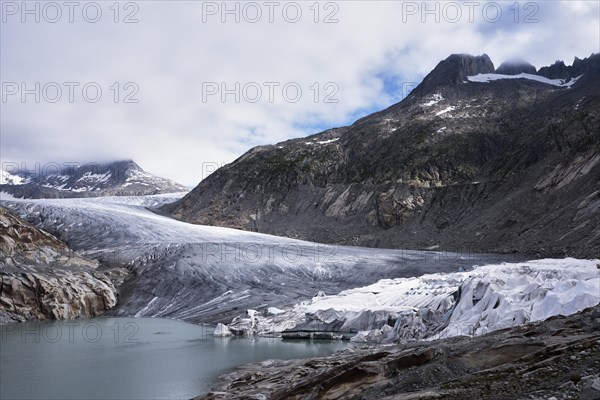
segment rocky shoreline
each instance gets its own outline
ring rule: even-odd
[[[553,317],[541,322],[528,324],[476,337],[457,337],[428,342],[419,342],[397,345],[366,346],[341,351],[331,356],[311,359],[282,361],[272,360],[246,365],[221,376],[210,393],[199,396],[194,400],[240,399],[370,399],[404,400],[415,399],[570,399],[592,400],[600,398],[600,305],[566,317]]]
[[[102,270],[100,263],[80,256],[55,237],[0,208],[0,324],[6,324],[34,319],[43,320],[71,319],[79,317],[91,317],[99,315],[117,304],[117,287],[125,278],[127,271],[123,269]]]

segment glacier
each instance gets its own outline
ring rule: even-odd
[[[531,322],[544,320],[556,315],[570,315],[600,303],[600,260],[583,260],[567,258],[534,260],[525,262],[493,264],[475,267],[469,271],[462,272],[427,274],[416,277],[381,280],[371,285],[345,290],[336,295],[321,295],[297,304],[283,313],[259,318],[238,318],[218,332],[224,331],[242,334],[282,335],[289,337],[303,337],[298,333],[315,332],[335,332],[341,339],[343,333],[356,333],[351,340],[359,342],[395,342],[438,339],[456,336],[474,336]]]
[[[153,209],[182,197],[184,193],[147,196],[128,196],[58,199],[15,199],[0,193],[0,205],[35,225],[55,235],[76,251],[89,258],[97,259],[105,265],[124,265],[132,274],[119,289],[119,303],[108,315],[170,318],[203,323],[228,323],[248,309],[257,310],[258,320],[266,313],[286,309],[321,292],[330,295],[348,289],[372,284],[381,279],[419,276],[424,274],[454,272],[484,262],[491,263],[509,260],[512,256],[424,251],[375,249],[327,245],[233,229],[189,224],[157,214]]]
[[[15,199],[0,192],[0,205],[60,238],[73,249],[106,265],[124,265],[132,274],[119,289],[119,303],[107,315],[172,318],[197,323],[219,323],[216,335],[274,335],[286,337],[313,337],[350,338],[355,341],[392,342],[440,338],[461,335],[477,335],[557,315],[567,315],[600,303],[600,273],[598,260],[552,259],[525,261],[509,255],[469,254],[406,250],[390,250],[327,245],[233,229],[189,224],[157,214],[155,208],[181,198],[185,193],[144,196],[127,196],[72,199]]]

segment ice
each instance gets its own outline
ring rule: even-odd
[[[0,191],[0,201],[7,200],[18,200],[13,195],[9,193],[3,192]]]
[[[259,312],[255,317],[260,330],[261,320],[271,306],[286,311],[271,317],[283,315],[304,299],[309,303],[315,294],[321,292],[315,301],[349,288],[367,285],[386,277],[414,276],[439,271],[457,271],[460,266],[472,265],[482,259],[503,259],[493,255],[464,255],[452,253],[377,249],[326,245],[221,227],[194,225],[163,216],[148,209],[178,200],[184,193],[149,196],[126,196],[68,199],[10,199],[1,195],[0,205],[65,241],[73,249],[102,262],[125,265],[134,272],[130,288],[120,299],[116,309],[112,311],[115,315],[174,318],[194,322],[229,322],[243,310],[253,309]],[[283,320],[268,330],[293,328],[288,321]]]
[[[75,249],[94,255],[115,254],[116,261],[130,264],[136,272],[135,291],[118,304],[118,315],[156,316],[206,322],[208,318],[222,318],[223,310],[244,309],[253,310],[229,325],[231,332],[270,334],[303,326],[310,330],[328,329],[332,331],[361,332],[355,340],[405,341],[462,335],[477,335],[556,315],[568,315],[600,302],[600,272],[597,267],[598,260],[549,259],[516,263],[490,263],[469,270],[473,263],[465,259],[426,261],[422,252],[323,246],[296,240],[224,228],[193,225],[159,215],[147,209],[180,199],[184,193],[150,196],[132,196],[74,199],[20,200],[0,194],[3,206],[58,235]],[[245,248],[257,248],[263,251],[261,258],[241,257]],[[298,256],[286,257],[290,250],[296,251]],[[401,278],[380,279],[391,276],[405,276]],[[327,251],[334,249],[333,258]]]
[[[472,82],[476,82],[487,83],[492,81],[508,79],[525,79],[532,80],[540,82],[559,87],[570,88],[574,84],[580,79],[582,75],[567,81],[563,79],[549,79],[542,76],[524,73],[521,73],[517,75],[508,75],[489,73],[491,74],[481,74],[467,77],[468,81]]]
[[[145,307],[136,313],[135,317],[138,317],[143,316],[146,311],[151,308],[152,304],[159,298],[155,296]]]
[[[561,259],[546,259],[517,263],[492,264],[476,267],[471,271],[441,274],[428,274],[412,278],[384,279],[370,285],[343,291],[336,295],[320,296],[299,303],[288,311],[258,320],[257,325],[259,334],[262,327],[295,327],[291,329],[322,326],[326,330],[335,330],[341,332],[359,332],[354,341],[404,341],[442,338],[460,335],[478,335],[535,321],[543,320],[556,315],[569,315],[600,303],[600,260]],[[386,320],[395,321],[393,328]]]
[[[213,333],[214,336],[221,337],[225,337],[230,336],[233,334],[232,333],[227,326],[221,323],[218,323]]]
[[[155,208],[179,200],[189,192],[176,192],[174,193],[169,193],[144,196],[107,196],[90,199],[91,203],[112,204],[125,205],[137,207],[146,207]]]

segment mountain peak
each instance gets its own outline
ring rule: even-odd
[[[162,210],[177,218],[193,223],[224,226],[326,242],[386,246],[473,246],[495,250],[498,242],[506,241],[506,248],[549,254],[548,249],[554,246],[560,254],[587,255],[599,253],[600,243],[592,248],[587,241],[596,225],[571,229],[579,224],[575,212],[565,212],[583,207],[598,189],[597,177],[600,165],[593,143],[595,131],[589,127],[598,125],[598,73],[596,57],[576,62],[570,80],[550,80],[537,75],[524,74],[512,75],[495,74],[494,65],[487,55],[453,54],[437,64],[431,73],[405,99],[383,110],[361,118],[352,125],[250,151],[209,176],[187,195]],[[540,242],[538,232],[548,232],[546,240]],[[531,207],[532,201],[539,202],[544,206]],[[515,220],[529,228],[524,232]]]
[[[582,59],[575,57],[572,66],[567,66],[562,60],[558,60],[552,65],[540,68],[537,74],[550,79],[563,79],[574,78],[582,75],[588,73],[593,76],[599,75],[600,67],[600,53],[594,53],[589,57]]]
[[[135,162],[131,159],[125,159],[127,160],[116,161],[110,164],[110,168],[113,169],[120,171],[126,172],[133,171],[137,171],[144,172],[144,170]]]
[[[555,63],[549,66],[543,67],[538,71],[538,74],[547,78],[552,79],[566,79],[570,77],[569,69],[562,60],[557,60]]]
[[[533,65],[526,61],[521,59],[514,59],[503,62],[495,71],[497,74],[510,75],[518,75],[522,73],[533,74],[534,76],[537,72],[536,68]]]
[[[95,175],[104,175],[110,177],[114,180],[121,182],[124,182],[131,173],[144,172],[142,168],[132,160],[123,160],[119,161],[116,161],[104,163],[98,163],[92,162],[80,165],[64,175],[69,175],[77,177],[78,179],[84,176]]]
[[[426,90],[448,85],[455,85],[460,84],[465,81],[466,77],[486,73],[493,73],[495,69],[490,57],[486,54],[475,56],[468,54],[453,54],[439,63],[424,79],[421,86]]]
[[[125,159],[123,160],[118,160],[111,163],[112,164],[124,165],[133,167],[138,168],[142,168],[132,159]]]
[[[109,168],[127,169],[144,170],[132,159],[125,159],[121,160],[117,160],[103,163],[100,164],[96,163],[90,163],[91,165],[102,166],[100,167],[111,169]]]
[[[143,170],[137,163],[130,159],[107,162],[91,162],[75,166],[68,165],[60,171],[54,170],[44,174],[31,174],[25,171],[14,176],[4,172],[0,177],[0,185],[11,185],[2,189],[18,197],[36,198],[43,197],[81,197],[115,195],[143,195],[187,191],[186,187],[168,179],[155,176]]]

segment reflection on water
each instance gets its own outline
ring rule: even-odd
[[[209,390],[215,377],[241,364],[269,359],[290,359],[327,355],[349,345],[339,342],[282,341],[275,338],[213,338],[212,327],[195,325],[164,319],[142,318],[98,318],[55,322],[31,322],[0,327],[0,399],[188,399]]]

